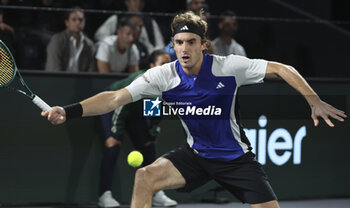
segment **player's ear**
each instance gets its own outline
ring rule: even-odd
[[[201,50],[203,51],[208,49],[207,46],[207,41],[202,41]]]

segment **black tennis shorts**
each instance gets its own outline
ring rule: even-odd
[[[182,175],[186,181],[186,186],[178,190],[180,191],[189,192],[203,185],[213,179],[229,191],[243,203],[255,204],[267,202],[273,200],[278,200],[270,185],[261,164],[255,160],[255,156],[251,151],[238,158],[231,161],[221,161],[203,158],[194,153],[193,149],[188,146],[188,144],[185,144],[163,155],[162,157],[169,159]]]

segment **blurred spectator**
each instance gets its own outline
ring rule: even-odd
[[[137,26],[135,22],[129,17],[126,16],[119,19],[117,30],[117,35],[108,36],[100,42],[96,56],[97,62],[98,71],[102,73],[119,72],[127,72],[131,73],[134,72],[139,71],[139,53],[137,48],[135,44],[133,44],[135,31],[137,30]]]
[[[219,23],[218,22],[218,27],[220,31],[220,36],[213,40],[212,42],[214,49],[214,53],[218,55],[225,56],[232,54],[244,56],[246,56],[246,53],[243,47],[236,41],[233,38],[236,33],[238,29],[238,24],[236,20],[236,14],[232,11],[227,11],[221,14],[222,17]]]
[[[5,31],[10,31],[11,33],[15,33],[14,29],[10,26],[5,23],[4,22],[4,13],[2,9],[0,9],[0,30],[4,31],[7,30]]]
[[[96,71],[96,64],[94,56],[95,52],[95,48],[94,44],[83,32],[85,25],[85,16],[80,8],[75,7],[70,11],[66,13],[65,20],[66,30],[56,34],[52,37],[47,47],[47,54],[46,71],[61,71],[78,72]]]
[[[207,5],[205,4],[205,0],[188,0],[186,1],[187,3],[187,9],[188,11],[192,11],[196,14],[198,15],[200,14],[200,10],[203,8],[204,8],[204,10]]]
[[[143,24],[144,24],[142,19],[140,16],[136,15],[135,15],[131,17],[132,21],[134,21],[136,25],[136,28],[134,38],[134,43],[136,46],[138,50],[140,59],[139,62],[139,68],[142,69],[146,69],[148,66],[148,51],[146,46],[139,40],[142,30]]]
[[[139,40],[141,42],[147,47],[149,55],[156,49],[160,49],[164,47],[164,39],[160,29],[156,21],[149,16],[143,15],[142,18],[144,23]],[[106,37],[115,33],[118,20],[118,15],[112,15],[99,27],[95,34],[95,40],[100,41]],[[129,12],[141,12],[144,7],[144,0],[125,0],[125,4]]]
[[[10,50],[13,53],[11,54],[15,54],[14,46],[15,42],[15,32],[13,28],[5,23],[4,22],[4,13],[2,9],[0,9],[0,40],[2,40]]]

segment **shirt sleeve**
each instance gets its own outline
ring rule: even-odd
[[[96,56],[96,59],[101,61],[108,62],[109,62],[109,48],[107,43],[103,42],[101,42],[98,48]]]
[[[162,67],[160,66],[150,69],[143,74],[129,85],[125,88],[128,90],[132,97],[133,102],[134,102],[141,99],[146,97],[149,98],[161,97],[165,87],[165,83],[164,77],[162,74]]]
[[[261,59],[251,59],[241,56],[234,55],[230,55],[229,57],[228,55],[229,65],[233,67],[233,71],[236,78],[236,83],[237,81],[238,86],[247,85],[251,84],[262,83],[265,77],[267,65],[268,61]]]

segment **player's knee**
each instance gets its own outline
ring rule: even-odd
[[[137,170],[136,172],[135,179],[135,183],[141,183],[145,186],[147,186],[146,188],[152,191],[155,191],[157,179],[158,178],[156,174],[155,173],[155,168],[149,165],[149,166],[144,167]]]
[[[117,146],[115,145],[120,145],[121,143],[122,142],[112,137],[110,137],[105,141],[105,145],[107,148],[111,148]]]
[[[153,176],[150,171],[148,166],[141,168],[136,171],[136,173],[135,177],[139,180],[148,184],[148,183],[152,183],[153,181]]]
[[[144,168],[137,169],[135,176],[135,183],[139,185],[146,187],[144,188],[152,189],[152,176],[149,172],[145,166]]]

